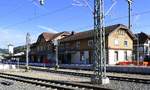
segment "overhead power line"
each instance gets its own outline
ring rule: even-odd
[[[15,27],[15,26],[29,22],[40,18],[42,17],[51,15],[65,10],[70,8],[74,6],[70,5],[65,7],[64,7],[60,9],[55,10],[51,12],[46,13],[38,16],[29,18],[23,21],[12,24],[8,25],[4,27],[3,28],[3,29],[7,29],[11,27]],[[146,10],[148,11],[138,12],[140,13],[135,13],[130,16],[134,17],[135,16],[149,14],[150,12],[150,10]],[[106,20],[106,22],[109,22],[118,20],[128,18],[127,14],[126,16],[117,17],[109,20]]]
[[[130,16],[134,17],[135,16],[148,14],[150,13],[150,10],[146,11],[140,12],[139,13],[135,13]],[[111,19],[106,22],[110,21],[113,21],[123,19],[128,18],[127,14],[126,16],[123,16],[112,19]]]
[[[106,20],[106,22],[109,22],[118,20],[128,18],[127,14],[126,16],[117,17],[109,20]],[[139,13],[135,13],[131,15],[132,17],[140,15],[144,15],[150,13],[150,10],[146,11],[140,12]],[[86,25],[88,26],[80,27],[79,27],[75,29],[73,29],[74,31],[79,29],[83,29],[94,26],[92,25]],[[150,27],[150,25],[143,25],[136,28],[146,27]]]
[[[29,18],[23,21],[12,24],[6,26],[1,29],[8,29],[8,28],[16,26],[22,24],[35,20],[45,16],[47,16],[60,12],[64,11],[71,8],[73,6],[70,5],[59,9],[57,9],[55,10],[41,15]]]
[[[12,8],[14,9],[6,13],[4,13],[6,14],[0,17],[1,18],[6,18],[6,17],[11,15],[17,12],[19,9],[24,7],[24,4],[20,4],[18,5],[14,8]]]
[[[4,15],[0,17],[1,18],[6,18],[6,17],[11,15],[15,13],[22,8],[24,8],[24,3],[19,3],[19,5],[15,5],[15,7],[13,8],[14,9],[8,12]],[[29,1],[33,3],[34,3],[34,0],[27,0]]]

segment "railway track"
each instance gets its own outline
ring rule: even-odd
[[[32,84],[44,87],[51,88],[57,90],[110,90],[112,89],[102,88],[100,87],[95,85],[89,84],[80,83],[70,82],[59,81],[51,80],[37,78],[31,77],[22,76],[10,74],[4,73],[0,73],[0,77],[3,78],[17,81],[21,81],[20,82]]]
[[[141,77],[141,78],[134,77],[120,76],[112,76],[108,75],[109,79],[112,80],[124,81],[131,82],[142,83],[146,84],[150,84],[150,79],[146,79]],[[90,77],[94,74],[83,73],[77,72],[60,71],[46,69],[32,68],[31,69],[33,70],[42,71],[54,73],[64,74],[77,76]]]
[[[112,80],[124,81],[131,82],[142,83],[146,84],[150,84],[150,79],[139,78],[133,77],[119,76],[109,76],[108,74],[109,79]],[[66,74],[78,76],[89,77],[90,77],[94,74],[79,73],[75,72],[68,72],[58,71],[52,70],[49,72],[55,73]]]

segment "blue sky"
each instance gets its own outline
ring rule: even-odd
[[[45,0],[45,2],[44,6],[40,6],[38,0],[1,0],[0,5],[0,12],[1,10],[0,17],[0,47],[3,48],[7,48],[7,45],[10,43],[16,46],[25,44],[25,36],[28,31],[31,34],[32,42],[35,42],[39,34],[43,32],[54,32],[69,31],[73,31],[77,32],[87,30],[93,28],[93,16],[91,11],[88,7],[79,5],[77,6],[71,4],[75,4],[74,0]],[[150,14],[150,8],[149,3],[150,5],[150,0],[134,0],[132,6],[132,14],[134,15],[132,18],[132,31],[135,32],[141,32],[141,31],[145,32],[149,34],[150,32],[149,28],[150,28],[149,18]],[[117,2],[108,15],[106,16],[105,23],[106,26],[114,24],[121,23],[127,25],[128,20],[127,15],[128,15],[127,11],[128,9],[126,0],[105,0],[105,13],[113,3],[112,1],[117,1]],[[88,0],[89,4],[93,10],[93,1],[95,0]],[[81,2],[81,5],[84,5],[81,0],[75,0]],[[118,18],[120,19],[115,19]]]

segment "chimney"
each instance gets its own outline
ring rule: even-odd
[[[75,32],[73,31],[72,30],[71,35],[74,35]]]

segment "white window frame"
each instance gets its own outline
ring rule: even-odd
[[[78,40],[76,43],[76,48],[80,48],[80,42]]]
[[[93,46],[93,40],[88,40],[88,46],[91,47]]]
[[[128,52],[126,51],[124,51],[124,59],[127,60],[128,60]]]
[[[37,51],[40,51],[39,46],[37,46]]]
[[[114,44],[115,46],[119,46],[119,40],[118,39],[114,39]]]
[[[127,47],[128,47],[128,41],[126,39],[124,42],[124,46]]]
[[[65,46],[65,47],[69,47],[70,43],[66,43]]]
[[[114,51],[114,56],[115,62],[118,62],[119,60],[119,52],[118,51]]]
[[[125,35],[125,31],[123,30],[119,30],[118,33],[120,35]]]

